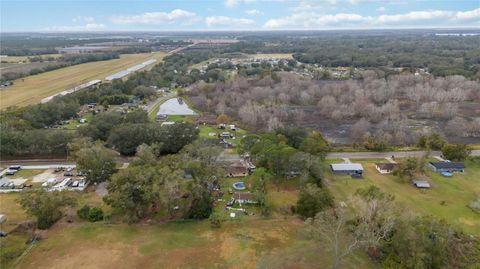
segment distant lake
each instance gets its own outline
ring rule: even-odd
[[[174,98],[168,100],[160,106],[159,110],[156,115],[164,114],[162,115],[196,115],[197,113],[190,108],[189,107],[184,101],[180,102],[178,98]]]

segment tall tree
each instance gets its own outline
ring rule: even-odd
[[[66,206],[71,206],[75,205],[76,201],[72,198],[67,196],[64,192],[48,192],[42,189],[38,190],[32,191],[26,191],[22,192],[20,199],[20,203],[22,208],[26,210],[27,214],[35,217],[37,222],[37,227],[41,229],[46,229],[48,228],[61,218],[63,214],[61,209]]]
[[[111,150],[106,148],[98,141],[92,142],[87,139],[78,139],[68,145],[77,164],[78,169],[86,175],[86,179],[90,182],[102,182],[108,180],[110,177],[116,170],[115,153]]]
[[[330,150],[330,146],[328,142],[323,136],[320,132],[314,131],[313,131],[306,137],[300,145],[300,150],[311,154],[314,155],[324,158],[329,150]]]

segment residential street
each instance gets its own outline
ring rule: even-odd
[[[329,159],[335,159],[348,158],[352,159],[377,158],[385,158],[394,156],[396,158],[416,157],[420,157],[424,155],[426,151],[406,151],[402,152],[333,152],[328,154],[326,158]],[[480,150],[472,150],[471,156],[480,156]],[[431,151],[430,155],[435,156],[440,156],[442,152],[438,151]]]

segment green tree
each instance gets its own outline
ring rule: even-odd
[[[210,223],[212,228],[220,228],[222,224],[225,220],[223,219],[221,214],[219,213],[212,213],[209,218]]]
[[[296,211],[299,215],[305,218],[310,218],[314,217],[317,213],[330,207],[334,204],[333,198],[327,188],[321,188],[315,185],[311,184],[307,184],[305,188],[300,191],[299,198],[297,202]]]
[[[136,166],[155,165],[157,162],[157,158],[159,146],[155,144],[150,146],[145,144],[141,144],[143,145],[138,146],[135,156],[130,164],[132,166]]]
[[[87,205],[85,205],[78,210],[77,211],[77,215],[82,219],[87,220],[88,218],[91,207]]]
[[[428,147],[433,150],[441,150],[447,142],[441,135],[437,133],[433,133],[428,137],[427,144]]]
[[[89,210],[88,219],[91,222],[95,222],[103,220],[104,216],[103,210],[99,207],[94,207]]]
[[[204,219],[209,217],[213,211],[212,199],[209,191],[203,186],[199,184],[194,184],[191,188],[190,193],[192,197],[191,200],[190,207],[187,213],[187,217],[191,219]]]
[[[303,151],[320,157],[323,159],[326,155],[329,150],[330,152],[330,146],[328,142],[323,136],[320,132],[314,131],[313,131],[306,137],[300,145],[299,149]]]
[[[449,225],[446,221],[437,219],[431,216],[417,217],[404,216],[396,221],[391,237],[384,246],[383,251],[388,254],[383,262],[384,268],[477,268],[480,263],[480,242],[475,238],[458,231]]]
[[[86,179],[90,182],[102,182],[108,180],[116,170],[115,155],[113,151],[104,147],[99,141],[95,142],[92,142],[85,139],[78,139],[68,145],[72,149],[72,154],[77,164],[79,170],[86,175]]]
[[[401,162],[397,164],[393,171],[393,175],[397,176],[401,179],[403,180],[405,179],[412,180],[415,173],[418,169],[418,160],[415,158],[407,158]]]
[[[442,149],[442,153],[445,158],[452,161],[462,161],[466,159],[467,159],[471,152],[468,146],[469,145],[461,144],[446,144]]]
[[[27,214],[35,217],[37,222],[37,227],[40,229],[46,229],[53,225],[57,221],[63,216],[62,208],[66,206],[74,206],[76,202],[73,198],[66,196],[64,192],[48,192],[42,189],[40,190],[30,191],[26,191],[22,192],[20,199],[20,204],[22,208],[26,210]]]
[[[134,166],[121,170],[112,177],[108,186],[108,195],[103,198],[104,201],[114,209],[116,213],[118,213],[124,217],[125,221],[132,223],[137,222],[152,212],[153,208],[159,206],[161,179],[159,174],[155,167]]]

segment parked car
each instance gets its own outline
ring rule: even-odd
[[[19,165],[12,165],[7,168],[10,170],[20,170],[21,168],[21,166]]]
[[[68,177],[73,176],[73,173],[72,172],[68,172],[68,171],[64,173],[64,176],[70,176]]]
[[[16,170],[10,170],[10,169],[6,171],[6,175],[16,175],[14,174],[18,171]]]

